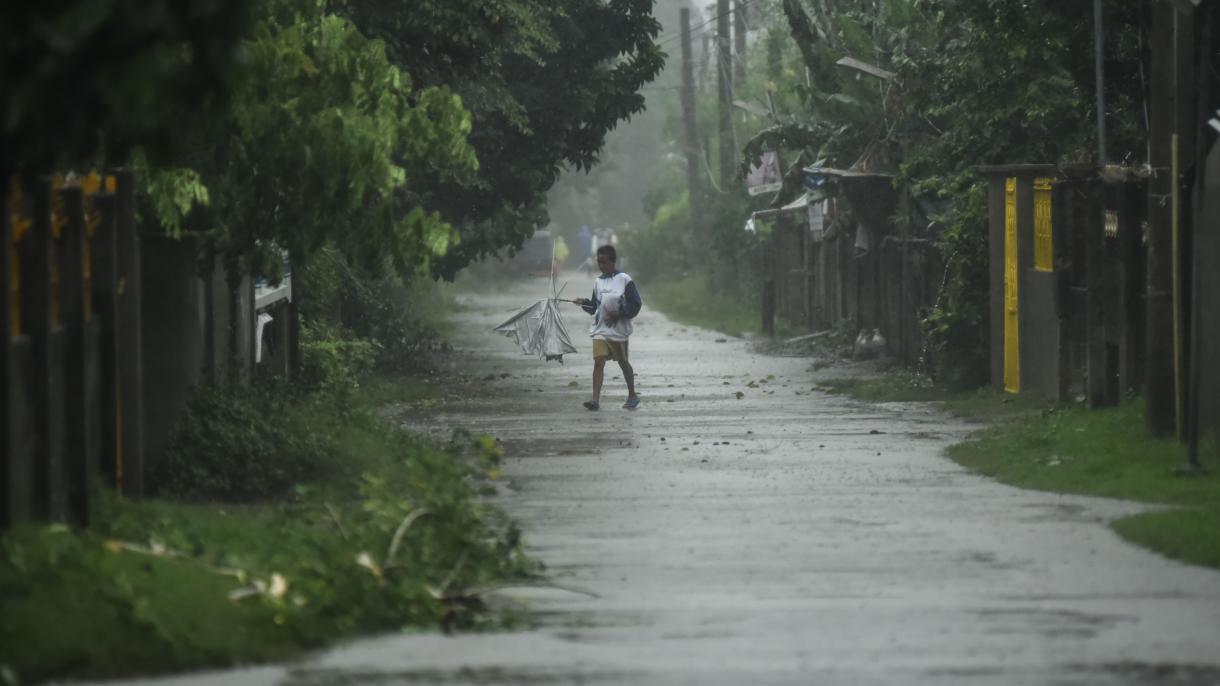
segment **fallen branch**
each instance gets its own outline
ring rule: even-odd
[[[480,587],[469,590],[464,595],[474,597],[496,591],[517,588],[550,588],[593,598],[600,598],[601,596],[591,591],[574,587],[566,586],[543,580],[507,582]]]
[[[323,505],[333,522],[336,526],[341,536],[345,541],[350,539],[344,527],[339,518],[338,514],[330,503],[324,501]]]
[[[417,520],[426,515],[434,514],[429,510],[425,508],[413,511],[406,516],[397,528],[391,540],[385,560],[387,565],[391,562],[400,544],[403,537],[407,531]]]
[[[425,585],[425,588],[434,599],[441,601],[450,601],[473,597],[468,594],[458,594],[452,596],[448,594],[448,589],[456,579],[462,568],[465,564],[468,556],[468,550],[463,550],[454,566],[438,586]]]
[[[833,330],[825,330],[814,333],[790,338],[785,340],[784,343],[793,343],[825,337],[833,333]]]

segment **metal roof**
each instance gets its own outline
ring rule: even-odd
[[[838,178],[862,178],[891,179],[894,175],[890,173],[870,172],[866,172],[846,170],[827,167],[808,167],[803,169],[804,173],[817,176],[828,176]]]

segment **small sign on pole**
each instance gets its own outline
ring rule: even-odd
[[[779,191],[782,186],[782,172],[780,168],[777,152],[762,152],[760,164],[752,166],[747,179],[747,192],[752,196]]]

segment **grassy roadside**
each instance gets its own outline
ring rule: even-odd
[[[686,276],[673,281],[659,281],[640,285],[646,308],[656,309],[677,323],[705,328],[736,337],[761,332],[761,321],[757,306],[748,306],[730,297],[713,293],[702,276]]]
[[[924,375],[907,370],[897,369],[878,376],[868,376],[825,379],[818,384],[821,389],[833,393],[847,395],[870,402],[938,402],[944,409],[957,416],[976,421],[999,422],[1038,412],[1047,406],[1046,401],[1031,395],[1009,395],[996,393],[986,388],[975,390],[951,390],[936,385]]]
[[[1080,405],[1051,405],[1028,396],[1007,396],[989,391],[955,393],[939,389],[918,376],[905,372],[870,378],[830,380],[822,385],[828,390],[872,401],[917,401],[942,403],[949,412],[991,423],[966,441],[947,448],[948,456],[960,464],[1012,486],[1054,492],[1117,498],[1170,506],[1166,510],[1135,515],[1112,522],[1112,526],[1123,538],[1177,560],[1220,569],[1220,453],[1214,445],[1203,451],[1201,457],[1210,474],[1184,477],[1176,473],[1185,461],[1185,448],[1175,440],[1150,437],[1145,429],[1143,401],[1130,398],[1119,407],[1092,411]]]
[[[225,397],[195,409],[214,418],[208,433],[232,452],[231,463],[209,463],[197,457],[218,444],[208,444],[190,455],[195,471],[163,483],[173,485],[175,499],[131,501],[101,496],[90,527],[79,531],[60,525],[22,525],[0,537],[0,683],[67,678],[104,678],[284,659],[343,637],[386,630],[497,627],[517,618],[483,607],[477,589],[536,574],[536,565],[523,554],[514,524],[478,499],[478,491],[498,476],[499,449],[493,441],[459,434],[447,445],[439,445],[391,426],[374,411],[384,403],[432,398],[436,389],[421,381],[381,379],[348,393],[295,396],[271,406],[292,448],[280,455],[274,446],[259,446],[270,458],[255,467],[232,444],[250,440],[243,402]],[[240,503],[199,496],[215,492],[241,492]]]

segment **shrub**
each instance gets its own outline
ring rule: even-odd
[[[371,364],[382,369],[399,372],[419,369],[425,354],[441,345],[438,329],[447,311],[448,303],[435,283],[426,277],[400,274],[385,264],[355,265],[334,248],[326,248],[318,254],[303,273],[308,298],[305,302],[305,317],[315,324],[307,334],[311,339],[310,343],[323,342],[304,355],[314,354],[316,363],[322,366],[311,371],[323,373],[334,370],[334,363],[350,363],[359,369]],[[314,377],[314,383],[326,380]]]
[[[306,389],[345,393],[359,388],[358,379],[373,370],[383,346],[374,341],[345,334],[342,330],[312,320],[303,320],[301,334],[301,369],[298,381]]]
[[[664,279],[672,279],[687,268],[689,253],[686,236],[688,232],[689,218],[688,195],[683,193],[657,209],[656,215],[650,225],[637,231],[627,233],[624,237],[624,254],[630,256],[632,276],[641,283],[649,283]]]
[[[328,459],[333,447],[323,427],[302,420],[300,414],[290,410],[290,399],[269,389],[222,389],[206,385],[198,387],[173,433],[170,445],[155,475],[155,481],[163,494],[194,501],[253,502],[280,496],[297,483],[318,478],[325,472]]]

